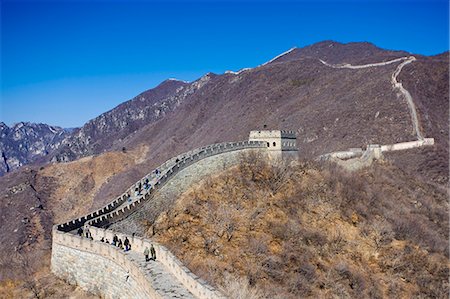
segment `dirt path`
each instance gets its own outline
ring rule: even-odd
[[[404,66],[416,60],[415,56],[411,56],[407,57],[403,57],[384,62],[361,65],[341,64],[330,64],[320,59],[319,59],[321,63],[329,67],[336,68],[359,69],[374,67],[383,66],[398,62],[403,61],[403,62],[399,64],[394,72],[391,77],[391,82],[394,89],[398,89],[400,93],[404,95],[408,105],[413,125],[413,129],[416,136],[418,140],[423,140],[424,138],[421,132],[417,115],[417,110],[411,95],[402,85],[402,83],[398,82],[397,78],[401,71]]]

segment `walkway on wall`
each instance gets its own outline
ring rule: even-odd
[[[167,271],[166,267],[160,262],[158,260],[146,262],[143,254],[133,251],[127,251],[126,255],[129,259],[140,267],[140,268],[145,270],[146,277],[151,283],[156,292],[160,294],[165,298],[180,298],[193,299],[196,297],[186,289],[182,283],[177,280],[177,278]]]
[[[398,82],[397,78],[404,66],[416,60],[415,56],[411,56],[407,57],[403,57],[384,62],[375,63],[362,65],[340,64],[330,64],[320,59],[319,60],[321,63],[329,67],[343,69],[341,68],[354,69],[361,69],[366,68],[383,66],[398,62],[403,61],[402,63],[398,65],[391,77],[391,82],[394,89],[398,89],[399,91],[404,97],[408,105],[412,121],[414,134],[416,135],[418,140],[423,140],[424,137],[420,129],[419,123],[417,115],[417,110],[411,95],[403,86],[402,83]]]

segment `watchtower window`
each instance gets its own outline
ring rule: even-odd
[[[273,142],[273,146],[275,147],[276,146],[276,142]]]
[[[270,143],[268,141],[267,143],[267,147],[270,147]]]

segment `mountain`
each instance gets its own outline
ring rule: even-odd
[[[409,56],[408,52],[381,49],[368,42],[344,44],[332,41],[325,41],[302,48],[295,48],[258,67],[219,75],[210,73],[191,83],[170,79],[88,122],[84,126],[65,135],[62,141],[58,140],[47,159],[53,161],[72,161],[81,157],[111,150],[134,147],[138,144],[157,142],[157,153],[171,153],[165,149],[160,151],[162,141],[169,136],[170,147],[178,152],[193,146],[224,140],[245,139],[248,131],[256,127],[287,128],[297,129],[304,156],[318,155],[330,151],[365,145],[369,143],[392,143],[412,139],[408,107],[390,86],[390,77],[399,63],[355,70],[331,68],[323,64],[321,60],[331,64],[359,64],[378,63]],[[435,120],[445,118],[444,109],[434,109],[436,103],[426,102],[434,99],[435,94],[423,93],[436,83],[443,85],[445,78],[445,61],[448,57],[448,53],[441,56],[428,57],[416,55],[417,61],[406,66],[400,75],[400,79],[413,86],[411,92],[416,94],[423,130],[433,130]],[[441,108],[445,108],[448,88],[435,89],[436,99]],[[442,77],[435,78],[431,85],[421,80],[414,81],[418,75],[424,80],[430,80],[428,74],[433,72]],[[206,127],[214,134],[203,134]],[[440,115],[427,116],[435,111]],[[318,142],[321,135],[325,138]],[[444,128],[444,134],[449,131]]]
[[[346,44],[328,40],[320,42],[301,48],[294,48],[275,59],[271,62],[283,62],[292,61],[307,57],[325,60],[329,63],[334,64],[346,63],[358,65],[361,64],[375,63],[409,55],[410,53],[404,51],[388,50],[380,48],[369,42],[351,42]]]
[[[62,128],[45,124],[39,124],[24,122],[17,123],[9,127],[0,121],[0,151],[1,155],[0,162],[0,176],[7,172],[18,168],[23,165],[28,164],[48,155],[60,146],[61,141],[70,133]]]
[[[70,161],[83,156],[101,153],[112,148],[115,144],[120,144],[123,139],[147,124],[162,118],[169,112],[175,109],[182,103],[186,96],[195,91],[195,86],[182,81],[172,79],[168,79],[153,89],[144,92],[130,100],[121,104],[115,108],[91,120],[82,127],[75,130],[62,141],[62,145],[54,155],[51,161]]]
[[[416,55],[402,51],[383,50],[369,43],[355,43],[343,44],[331,41],[325,41],[301,49],[295,48],[258,67],[222,74],[208,74],[191,83],[174,80],[168,80],[88,122],[82,127],[49,142],[48,155],[42,158],[48,161],[72,161],[68,163],[37,164],[17,170],[0,178],[0,200],[3,212],[0,233],[9,239],[1,247],[0,263],[10,255],[13,248],[41,252],[46,265],[43,269],[38,264],[32,268],[48,272],[49,232],[50,223],[60,222],[82,214],[111,200],[150,170],[175,155],[201,146],[217,142],[246,140],[251,129],[291,129],[296,131],[300,157],[307,160],[329,152],[355,147],[363,147],[370,143],[386,144],[416,140],[408,104],[392,84],[392,77],[403,60],[364,68],[350,69],[329,66],[350,64],[354,65],[375,64],[413,55],[417,59],[403,66],[397,78],[409,92],[416,106],[420,128],[424,136],[435,138],[436,144],[430,147],[387,154],[383,163],[396,170],[386,174],[383,184],[388,184],[390,179],[399,173],[406,178],[411,177],[427,186],[425,190],[445,190],[448,182],[449,52],[433,56]],[[28,225],[25,218],[34,219],[34,213],[45,215],[45,223],[38,218]],[[4,273],[0,273],[0,277],[21,278],[19,273]],[[386,170],[383,165],[367,175],[371,177]],[[412,180],[404,179],[408,190],[416,188]],[[16,263],[12,261],[0,269],[11,269]],[[28,242],[24,236],[38,238],[39,242]],[[8,131],[2,126],[2,145]],[[396,201],[394,197],[383,202]]]
[[[74,130],[49,145],[45,161],[72,161],[82,157],[105,152],[132,149],[147,144],[151,149],[145,159],[148,163],[146,167],[154,166],[175,154],[203,145],[221,141],[244,140],[250,130],[257,128],[289,128],[297,131],[301,157],[310,158],[328,152],[355,147],[362,147],[370,143],[387,144],[415,139],[407,103],[392,87],[391,76],[401,62],[359,69],[345,69],[333,68],[323,63],[339,65],[348,64],[358,65],[383,62],[410,56],[408,52],[381,49],[370,43],[351,43],[345,44],[332,41],[324,41],[302,48],[294,48],[257,67],[223,74],[208,74],[191,83],[170,79],[86,123],[83,127]],[[436,148],[424,155],[403,160],[400,156],[395,160],[412,171],[418,171],[441,181],[447,179],[448,129],[445,124],[448,118],[448,53],[432,56],[414,55],[417,59],[403,68],[398,77],[412,96],[416,104],[421,128],[425,136],[436,138]],[[99,196],[109,196],[123,186],[119,183],[106,192]],[[416,168],[406,161],[410,159],[420,159]],[[143,173],[137,170],[132,176],[136,178]],[[120,173],[116,180],[123,181]],[[428,167],[434,163],[433,170]]]
[[[404,98],[392,86],[391,77],[401,62],[359,69],[342,69],[329,67],[320,62],[322,55],[335,64],[344,64],[350,61],[376,63],[411,55],[401,51],[385,51],[367,43],[353,43],[346,45],[334,42],[324,42],[301,49],[294,50],[262,66],[237,72],[213,76],[194,93],[188,95],[182,104],[164,117],[143,127],[123,140],[121,146],[131,148],[144,144],[150,146],[146,164],[138,170],[129,173],[136,178],[152,167],[176,154],[204,145],[222,141],[246,140],[250,130],[259,128],[277,129],[281,127],[297,131],[299,154],[303,158],[312,158],[325,153],[355,147],[364,147],[368,144],[388,144],[416,140],[408,105]],[[436,147],[421,150],[421,155],[416,151],[399,154],[389,154],[401,167],[430,179],[444,183],[448,178],[448,52],[438,56],[428,57],[417,55],[415,61],[404,66],[397,78],[411,94],[417,106],[419,122],[424,136],[436,138]],[[119,174],[98,195],[100,201],[118,192],[127,174]],[[335,54],[332,49],[337,49]]]

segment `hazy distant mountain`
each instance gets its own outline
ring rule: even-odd
[[[35,161],[39,158],[44,157],[57,148],[58,148],[61,142],[68,133],[67,131],[62,128],[54,126],[24,122],[17,123],[9,127],[1,121],[0,126],[0,151],[1,155],[0,162],[0,175]]]
[[[126,137],[147,124],[164,117],[168,112],[173,110],[180,105],[186,96],[194,91],[195,87],[185,82],[172,79],[168,79],[153,89],[144,92],[132,99],[119,105],[115,108],[89,121],[82,127],[73,131],[71,135],[67,136],[64,140],[61,147],[55,154],[53,161],[70,161],[82,156],[99,153],[109,149],[115,144],[119,144]]]

